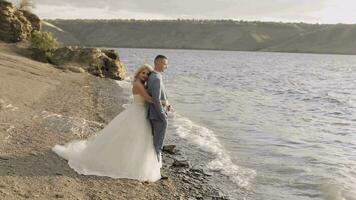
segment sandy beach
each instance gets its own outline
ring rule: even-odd
[[[61,144],[74,139],[84,139],[102,129],[112,118],[123,110],[122,104],[128,103],[128,98],[114,80],[96,77],[87,73],[75,73],[70,71],[58,69],[51,65],[34,61],[23,56],[27,52],[17,44],[10,44],[0,43],[0,183],[0,199],[225,199],[218,190],[207,185],[206,181],[210,175],[201,170],[188,167],[172,167],[176,155],[164,154],[164,172],[169,175],[168,180],[161,180],[154,183],[148,183],[125,179],[113,179],[108,177],[86,176],[78,174],[68,166],[66,161],[50,150],[56,144]]]

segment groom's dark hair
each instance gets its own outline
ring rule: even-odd
[[[155,61],[159,59],[167,59],[167,57],[163,55],[157,55],[154,60]]]

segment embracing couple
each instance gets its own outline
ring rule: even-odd
[[[166,177],[161,175],[160,170],[162,166],[162,160],[161,153],[167,126],[167,113],[170,109],[167,99],[161,73],[168,67],[168,58],[162,55],[157,55],[154,61],[154,69],[148,65],[142,66],[135,72],[132,90],[133,96],[133,103],[117,116],[103,129],[98,133],[85,140],[78,140],[70,142],[64,145],[56,145],[51,149],[56,153],[67,160],[70,167],[80,174],[89,175],[108,176],[114,178],[126,178],[153,182]]]

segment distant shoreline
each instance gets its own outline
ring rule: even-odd
[[[256,22],[225,20],[102,20],[98,19],[87,20],[83,19],[73,20],[58,20],[49,20],[42,23],[42,30],[52,32],[64,45],[95,46],[102,46],[120,48],[143,48],[205,50],[231,51],[297,53],[329,54],[352,55],[356,55],[355,43],[356,39],[356,24],[318,24],[296,23]]]
[[[305,54],[324,55],[329,55],[356,56],[356,54],[332,53],[325,53],[305,52],[296,52],[276,51],[255,51],[241,50],[237,50],[217,49],[198,49],[180,48],[176,48],[152,47],[138,47],[120,46],[121,47],[115,46],[82,46],[80,47],[87,48],[100,48],[119,49],[121,48],[126,49],[153,49],[172,50],[183,50],[202,51],[215,51],[234,52],[244,52],[249,53],[253,52],[258,53],[278,53],[297,54]]]
[[[78,18],[68,19],[52,18],[54,19],[48,18],[43,18],[42,20],[48,21],[65,20],[79,20],[100,21],[111,21],[115,20],[119,21],[130,22],[134,21],[139,22],[148,22],[146,21],[153,22],[199,22],[208,23],[215,22],[236,23],[266,23],[287,24],[298,24],[317,25],[356,25],[356,23],[317,23],[301,22],[281,21],[276,21],[250,20],[246,20],[240,19],[242,20],[232,19],[178,19],[180,18],[174,19],[128,19],[120,18],[102,19]]]

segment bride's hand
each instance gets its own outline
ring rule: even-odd
[[[150,96],[148,96],[145,100],[149,103],[153,103],[152,97]]]
[[[167,111],[170,112],[174,112],[173,106],[169,104],[167,107]]]

